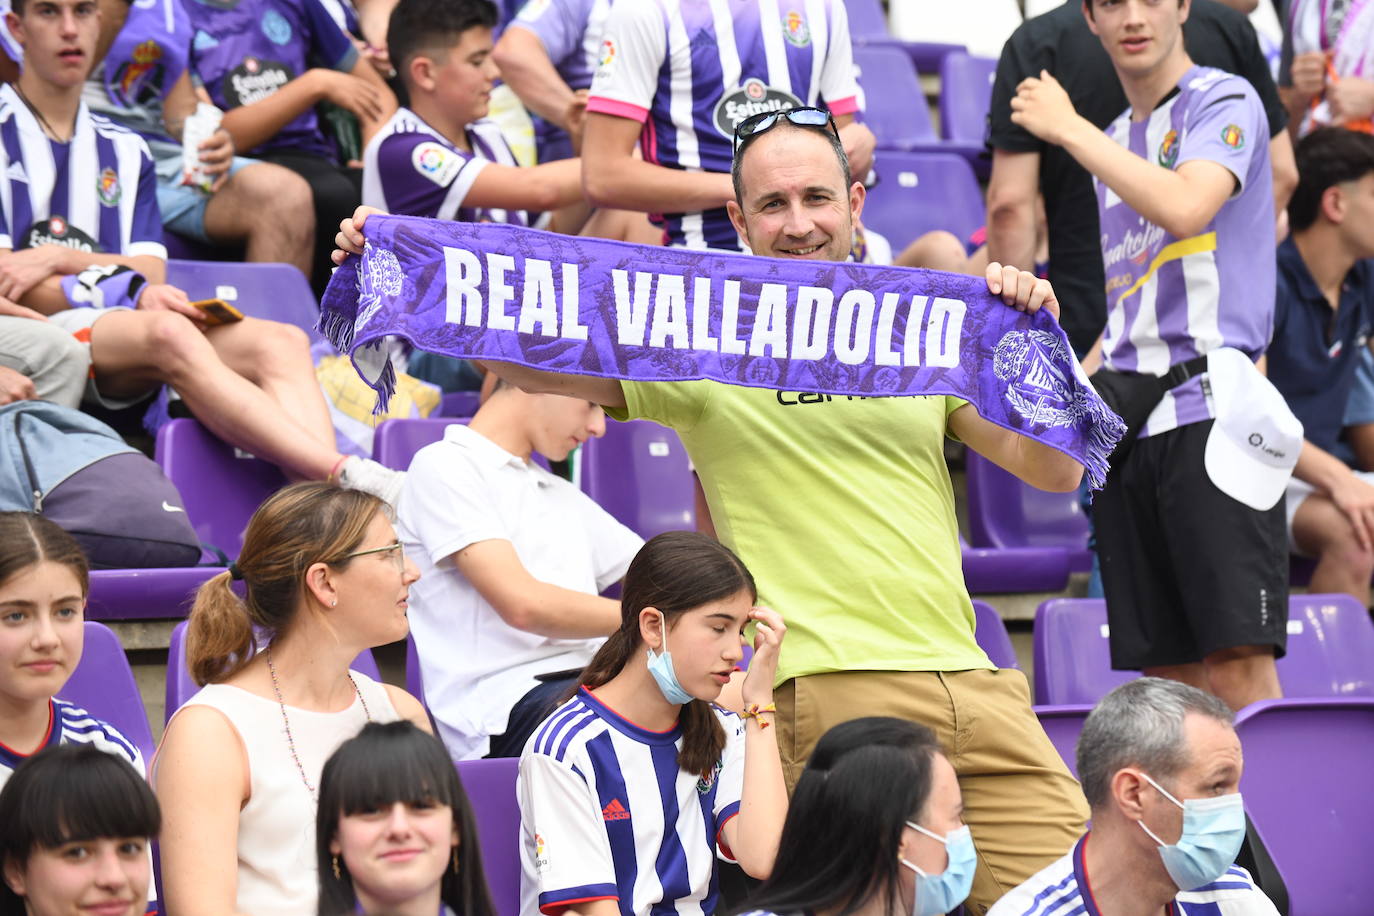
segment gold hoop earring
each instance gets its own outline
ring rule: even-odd
[[[335,854],[332,858],[332,868],[333,874],[336,880],[342,880],[341,872],[339,862],[339,857]]]
[[[459,874],[458,847],[454,845],[452,855],[452,868],[455,875]]]

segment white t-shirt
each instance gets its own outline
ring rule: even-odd
[[[497,539],[510,541],[527,572],[541,582],[594,595],[621,578],[644,541],[571,484],[507,451],[463,425],[448,426],[443,439],[417,452],[398,502],[398,531],[407,553],[420,569],[421,577],[411,588],[409,617],[421,663],[426,703],[438,724],[440,735],[455,759],[471,759],[487,754],[490,736],[505,732],[512,707],[537,684],[535,675],[585,666],[604,639],[552,639],[511,627],[454,566],[451,555],[473,543]]]
[[[532,735],[522,755],[517,788],[521,815],[522,913],[556,912],[570,904],[600,899],[616,899],[621,916],[671,912],[683,916],[712,914],[719,903],[716,857],[733,859],[720,837],[723,826],[740,811],[745,754],[744,723],[734,714],[715,709],[726,736],[724,751],[708,779],[682,770],[676,763],[681,744],[681,726],[665,732],[648,731],[619,716],[584,688],[557,710]]]

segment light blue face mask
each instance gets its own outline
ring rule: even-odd
[[[942,837],[908,820],[907,826],[944,844],[948,855],[948,862],[944,871],[937,875],[929,875],[917,866],[905,859],[900,859],[900,863],[917,873],[912,912],[913,916],[941,916],[952,911],[967,898],[972,886],[976,862],[976,852],[969,829],[965,824]]]
[[[683,689],[676,675],[671,656],[666,646],[666,618],[660,617],[662,624],[663,643],[661,651],[656,655],[652,649],[647,650],[649,671],[663,695],[671,704],[683,705],[690,702],[695,698]]]
[[[1180,801],[1164,789],[1147,774],[1141,773],[1143,777],[1165,797],[1184,810],[1180,840],[1174,845],[1166,844],[1140,820],[1139,825],[1159,846],[1159,852],[1170,877],[1181,890],[1188,891],[1210,884],[1220,878],[1234,862],[1245,836],[1246,824],[1241,793]]]

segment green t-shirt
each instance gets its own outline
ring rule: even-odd
[[[646,418],[677,431],[697,469],[719,538],[739,555],[757,579],[760,603],[781,612],[789,629],[780,662],[777,682],[808,674],[852,670],[949,671],[993,667],[974,639],[975,620],[963,578],[953,491],[942,449],[949,414],[967,402],[951,397],[844,397],[733,386],[708,381],[648,383],[623,381],[627,408],[608,411],[617,419]]]

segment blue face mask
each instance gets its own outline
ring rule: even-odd
[[[1172,880],[1183,891],[1193,890],[1211,883],[1220,878],[1234,862],[1245,836],[1246,826],[1242,795],[1237,793],[1208,798],[1179,800],[1161,787],[1147,774],[1142,773],[1145,779],[1165,797],[1184,810],[1180,840],[1174,845],[1166,844],[1140,820],[1139,825],[1159,846],[1160,855]]]
[[[942,916],[958,907],[967,897],[971,889],[976,865],[976,852],[969,828],[963,825],[942,837],[908,820],[907,826],[944,844],[947,850],[948,862],[943,872],[936,875],[929,875],[908,860],[900,859],[901,863],[916,873],[915,892],[912,911],[913,916]]]
[[[663,649],[656,655],[652,649],[648,649],[648,670],[665,698],[672,704],[682,705],[690,702],[695,698],[683,689],[676,675],[670,654],[666,646],[666,618],[662,618]]]

